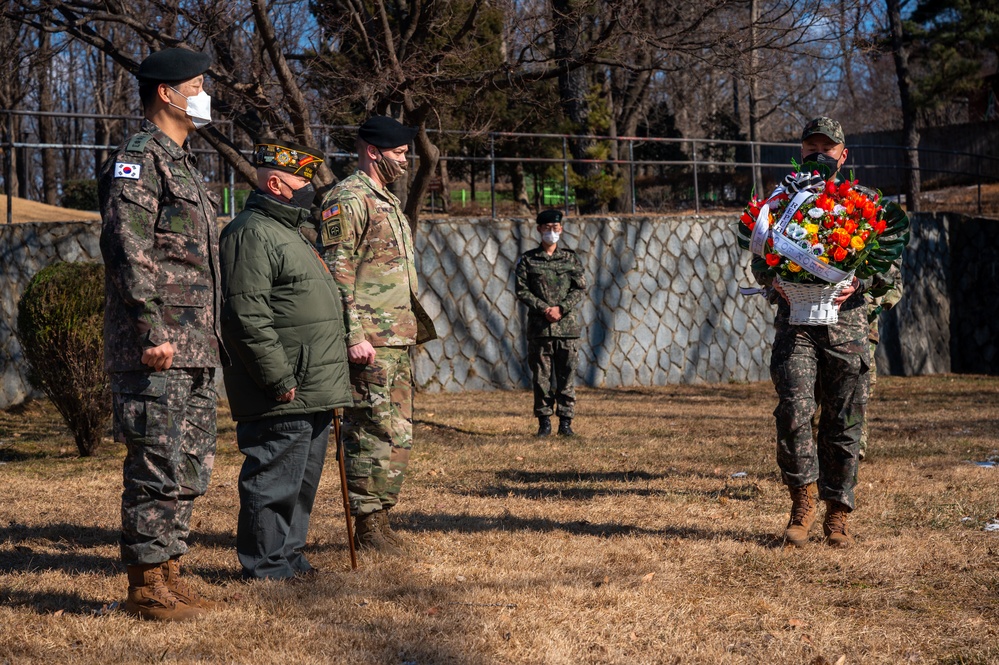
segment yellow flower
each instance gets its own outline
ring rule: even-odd
[[[850,241],[850,245],[853,249],[858,250],[862,250],[865,246],[865,241],[859,236],[853,236]]]
[[[809,235],[814,236],[818,233],[819,227],[817,224],[805,224],[803,227]]]
[[[800,272],[803,269],[799,265],[792,261],[791,260],[788,264],[788,268],[791,272],[796,273]]]
[[[823,255],[823,256],[818,257],[819,260],[827,264],[828,264],[830,260],[829,259],[827,256]]]

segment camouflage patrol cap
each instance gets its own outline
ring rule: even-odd
[[[324,154],[316,149],[289,142],[276,139],[263,139],[254,146],[254,163],[257,168],[270,168],[283,171],[304,177],[311,180],[325,160]]]
[[[552,209],[542,211],[537,215],[536,222],[538,226],[549,224],[562,224],[563,214],[561,211]]]
[[[396,148],[410,143],[418,132],[418,128],[408,127],[387,116],[372,116],[359,127],[358,136],[367,143],[376,147],[386,149]]]
[[[841,124],[837,121],[829,117],[821,116],[812,119],[806,125],[801,136],[801,142],[805,141],[808,137],[817,134],[825,135],[834,141],[839,144],[845,144],[845,136]]]
[[[157,82],[170,82],[185,81],[196,77],[206,72],[212,64],[211,56],[205,53],[193,51],[185,48],[168,48],[151,54],[142,61],[136,75],[140,81]]]

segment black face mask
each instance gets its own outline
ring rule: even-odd
[[[816,152],[808,155],[803,158],[802,169],[806,171],[817,170],[824,179],[828,179],[837,172],[839,167],[837,160],[823,153]]]
[[[302,187],[293,191],[290,201],[291,205],[308,210],[311,209],[315,196],[315,187],[310,183]]]

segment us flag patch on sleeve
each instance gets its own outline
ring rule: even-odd
[[[116,163],[115,167],[114,178],[120,178],[139,179],[141,172],[141,164],[121,163]]]
[[[340,214],[339,204],[335,204],[327,208],[322,211],[322,220],[325,221],[335,216]]]

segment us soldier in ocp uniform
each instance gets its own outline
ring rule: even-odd
[[[809,531],[817,517],[817,498],[827,504],[822,528],[829,546],[849,547],[854,541],[846,522],[855,505],[854,489],[856,485],[861,432],[868,400],[871,359],[868,338],[868,308],[864,294],[874,288],[878,294],[891,287],[900,274],[896,265],[888,274],[856,279],[834,300],[839,308],[838,323],[822,326],[790,325],[790,310],[786,297],[775,285],[777,309],[770,373],[779,399],[776,409],[777,459],[784,484],[788,487],[792,505],[785,533],[786,544],[799,547],[807,544]],[[802,134],[802,161],[827,165],[836,183],[844,180],[839,171],[849,155],[841,125],[831,118],[817,117],[806,124]],[[772,287],[764,265],[754,260],[754,273],[759,283]],[[811,420],[817,408],[816,395],[822,403],[817,436],[813,436]],[[896,205],[888,201],[886,209]]]
[[[558,434],[568,436],[574,435],[571,424],[575,414],[575,393],[574,384],[582,327],[578,308],[585,295],[587,286],[581,262],[575,252],[558,245],[562,231],[562,213],[556,210],[544,210],[537,217],[537,227],[542,244],[520,256],[515,272],[517,298],[527,306],[528,361],[532,372],[534,395],[534,413],[539,422],[538,437],[551,435],[551,415],[559,416]]]
[[[360,549],[395,555],[402,553],[403,539],[390,525],[387,512],[396,505],[409,462],[412,445],[413,382],[409,354],[410,347],[437,338],[433,325],[417,300],[418,285],[412,234],[398,198],[389,191],[387,186],[406,174],[406,154],[416,131],[386,116],[373,116],[359,127],[356,148],[358,155],[358,169],[327,193],[321,206],[320,238],[343,303],[354,405],[344,412],[343,441],[351,510],[355,517],[355,544]]]
[[[103,223],[100,244],[106,268],[105,366],[111,377],[115,434],[127,447],[123,470],[121,555],[127,569],[129,587],[125,610],[144,619],[181,620],[195,617],[216,605],[201,597],[180,575],[180,558],[187,552],[193,501],[205,493],[211,476],[216,442],[216,370],[225,359],[219,330],[220,284],[218,260],[217,197],[208,191],[185,143],[190,135],[210,121],[210,97],[203,91],[204,74],[212,64],[209,55],[173,47],[150,55],[138,67],[139,91],[145,117],[140,130],[113,152],[100,170],[99,193]]]

